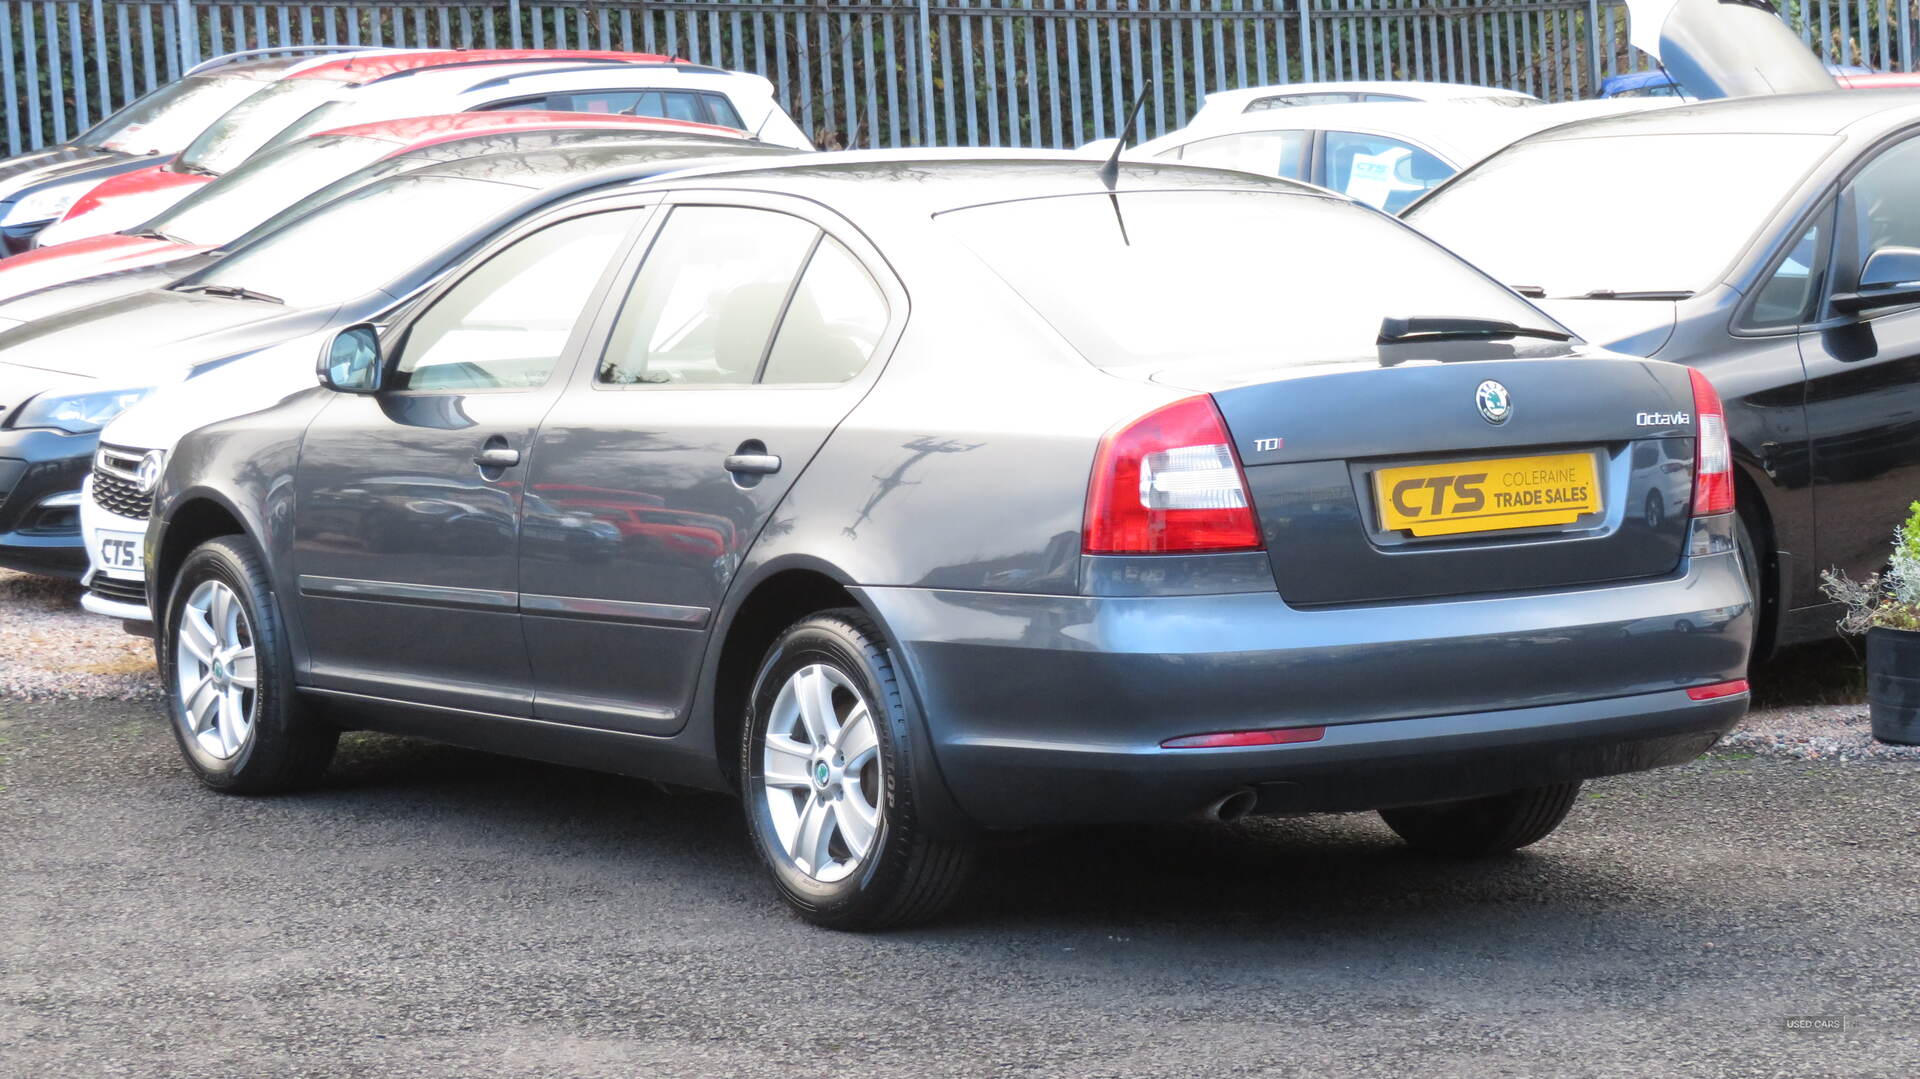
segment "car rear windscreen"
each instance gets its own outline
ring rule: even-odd
[[[1275,368],[1376,356],[1383,317],[1444,316],[1504,319],[1522,326],[1554,327],[1548,317],[1437,246],[1385,215],[1333,198],[1277,191],[1184,190],[1078,195],[999,203],[947,212],[938,218],[1093,364],[1103,367],[1261,366]]]

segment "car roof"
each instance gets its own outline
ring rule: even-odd
[[[1297,130],[1320,131],[1335,130],[1394,137],[1424,146],[1448,158],[1457,166],[1465,166],[1513,142],[1546,129],[1603,114],[1608,115],[1672,105],[1669,100],[1628,99],[1575,102],[1516,109],[1494,108],[1459,102],[1348,103],[1256,111],[1177,131],[1142,144],[1129,154],[1146,157],[1200,140],[1238,133]]]
[[[1213,92],[1205,96],[1205,103],[1209,108],[1243,106],[1265,98],[1314,93],[1373,93],[1399,95],[1430,101],[1488,98],[1512,98],[1518,100],[1537,100],[1533,95],[1504,88],[1444,82],[1405,80],[1346,80],[1268,85]]]
[[[1920,88],[1835,91],[1733,98],[1679,103],[1649,110],[1582,121],[1536,135],[1530,141],[1644,134],[1758,133],[1779,134],[1837,135],[1860,123],[1879,128],[1920,114]]]
[[[701,135],[740,140],[747,136],[735,129],[689,121],[611,114],[560,112],[540,110],[502,110],[419,116],[365,123],[319,132],[314,136],[327,135],[378,139],[417,148],[443,141],[522,129],[587,128],[670,134]]]
[[[562,148],[544,148],[478,156],[426,166],[394,178],[463,178],[508,184],[534,190],[544,189],[574,177],[618,180],[620,172],[631,172],[636,179],[657,174],[657,161],[670,158],[703,159],[737,154],[747,156],[803,153],[788,148],[735,140],[720,141],[711,137],[684,138],[654,137],[625,141],[607,140],[581,143]]]
[[[985,204],[1074,195],[1173,190],[1236,190],[1284,193],[1338,199],[1342,197],[1305,183],[1245,173],[1170,163],[1121,162],[1112,189],[1102,179],[1102,162],[1065,152],[982,149],[927,150],[919,149],[801,153],[777,160],[755,159],[722,160],[675,172],[668,178],[711,187],[782,190],[840,207],[876,208],[888,213],[923,216]]]
[[[522,62],[543,60],[579,62],[587,61],[673,63],[676,59],[665,55],[597,50],[493,49],[455,50],[419,50],[369,55],[359,54],[346,56],[294,72],[288,78],[323,79],[358,84],[413,71],[455,65]]]

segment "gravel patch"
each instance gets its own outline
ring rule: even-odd
[[[158,692],[151,641],[125,633],[118,621],[83,612],[78,605],[81,588],[75,583],[0,570],[0,697],[35,700],[126,700],[155,697]]]
[[[1752,754],[1772,758],[1802,760],[1893,760],[1920,761],[1920,746],[1896,745],[1877,742],[1871,736],[1868,705],[1859,703],[1788,706],[1753,711],[1716,746],[1715,753],[1725,755]]]

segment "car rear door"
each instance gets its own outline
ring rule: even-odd
[[[518,618],[517,555],[520,508],[534,432],[561,391],[584,339],[583,313],[592,312],[647,210],[633,206],[577,215],[524,230],[436,289],[384,335],[390,356],[387,384],[377,395],[336,395],[317,416],[304,436],[296,484],[295,563],[315,686],[432,704],[525,716],[530,708],[527,661]]]
[[[905,317],[905,294],[874,250],[845,223],[809,202],[730,194],[721,202],[684,196],[666,212],[609,295],[588,359],[540,429],[523,510],[519,587],[535,691],[533,714],[542,719],[653,733],[677,731],[690,700],[711,620],[746,552],[800,472],[869,386]]]

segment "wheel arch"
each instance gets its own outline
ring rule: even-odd
[[[222,536],[241,535],[263,552],[264,547],[239,510],[219,492],[196,488],[176,498],[155,538],[152,566],[149,575],[149,603],[154,615],[156,628],[162,628],[167,595],[178,569],[192,551],[208,540]]]
[[[933,833],[955,838],[973,834],[978,828],[954,800],[932,751],[929,722],[909,655],[904,651],[882,612],[867,601],[861,588],[836,566],[812,556],[792,555],[767,562],[736,587],[740,598],[727,604],[725,618],[716,625],[706,684],[712,740],[709,749],[728,788],[739,790],[738,760],[740,740],[754,677],[772,642],[789,626],[812,613],[842,607],[854,607],[869,617],[883,634],[903,693],[912,759],[918,778],[921,823]]]
[[[868,608],[856,598],[850,581],[835,567],[813,558],[795,557],[764,566],[743,589],[716,633],[717,653],[709,683],[715,760],[728,783],[738,788],[738,747],[753,679],[771,643],[789,626],[812,613],[839,607]]]
[[[1757,551],[1760,563],[1758,576],[1764,594],[1755,598],[1756,608],[1755,632],[1750,662],[1758,662],[1770,656],[1778,645],[1781,618],[1788,596],[1788,582],[1784,579],[1785,571],[1779,556],[1772,515],[1763,494],[1764,487],[1753,475],[1749,463],[1742,461],[1734,471],[1736,513],[1746,525]]]

